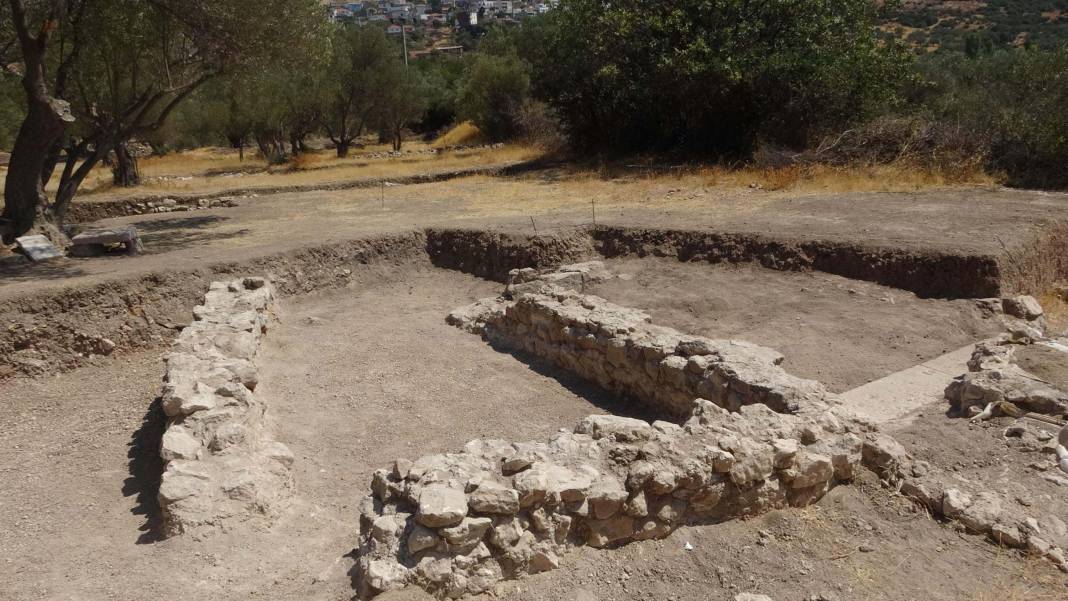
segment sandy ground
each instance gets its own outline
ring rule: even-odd
[[[150,409],[162,370],[157,353],[142,353],[50,378],[10,380],[0,385],[0,566],[0,597],[7,599],[350,599],[352,558],[347,556],[356,541],[357,503],[367,489],[371,472],[397,458],[458,449],[468,440],[486,435],[518,440],[540,439],[590,413],[625,411],[589,387],[490,348],[477,337],[444,325],[444,314],[455,307],[499,291],[499,284],[425,267],[403,274],[386,269],[364,273],[347,289],[289,299],[281,305],[281,320],[270,333],[261,360],[265,377],[258,391],[270,406],[278,438],[290,445],[297,457],[297,500],[270,532],[239,529],[196,542],[182,537],[159,542],[152,535],[154,487],[158,481],[158,413]],[[566,557],[560,570],[500,586],[497,595],[508,600],[592,601],[601,599],[728,600],[741,591],[771,594],[777,601],[811,599],[1026,599],[1040,601],[1066,598],[1065,578],[1045,562],[1028,560],[934,522],[866,479],[857,486],[839,488],[813,509],[772,513],[750,521],[681,529],[663,541],[649,541],[610,552],[584,549]],[[976,478],[1020,468],[1035,452],[1008,447],[995,423],[976,432],[963,420],[947,420],[940,405],[931,407],[901,438],[921,455],[952,467],[959,456],[963,476]],[[1030,476],[1016,479],[1035,503],[1052,503],[1050,485]],[[415,590],[393,598],[421,598]]]
[[[241,261],[292,249],[353,239],[374,234],[434,226],[473,227],[546,234],[594,222],[605,224],[765,234],[782,238],[831,240],[960,253],[998,254],[1028,242],[1045,223],[1064,218],[1068,195],[985,188],[950,188],[913,192],[836,194],[784,192],[717,186],[693,176],[680,177],[596,179],[562,170],[549,170],[518,177],[474,177],[440,183],[391,187],[383,190],[354,190],[271,195],[246,199],[235,208],[105,219],[100,225],[136,224],[143,235],[148,254],[134,259],[118,257],[59,261],[33,267],[0,268],[0,298],[47,288],[77,285],[157,271],[194,268],[222,261]]]
[[[773,348],[785,354],[784,369],[797,375],[819,381],[835,392],[843,392],[996,334],[1002,326],[995,320],[983,318],[973,301],[921,299],[906,291],[818,272],[808,273],[782,272],[749,265],[714,265],[651,258],[606,261],[609,270],[619,276],[588,290],[619,305],[645,310],[655,323],[710,338],[742,339]]]

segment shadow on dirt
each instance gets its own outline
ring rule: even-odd
[[[33,263],[18,255],[9,255],[0,260],[0,283],[11,283],[29,281],[54,280],[60,280],[82,276],[86,273],[75,260],[62,258],[40,263]]]
[[[608,414],[651,422],[656,420],[673,421],[671,417],[659,414],[635,400],[619,396],[604,389],[599,386],[532,354],[491,344],[496,351],[510,355],[536,373],[555,380],[572,393],[585,399]]]
[[[201,245],[215,241],[239,238],[248,234],[251,230],[247,229],[235,230],[214,229],[232,218],[216,215],[202,215],[189,217],[178,217],[144,221],[136,224],[144,243],[146,254],[158,254]]]
[[[129,476],[124,481],[122,491],[124,497],[136,496],[136,505],[132,510],[133,514],[144,516],[145,522],[139,529],[141,533],[137,540],[137,544],[148,544],[162,540],[162,516],[157,497],[163,466],[159,451],[161,441],[166,425],[166,417],[162,409],[162,399],[158,397],[151,404],[143,417],[140,427],[134,432],[128,445],[128,464]]]

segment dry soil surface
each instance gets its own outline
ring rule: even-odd
[[[101,226],[136,224],[143,235],[147,253],[139,258],[64,259],[37,266],[0,265],[0,298],[42,289],[85,284],[157,271],[195,269],[212,263],[248,260],[280,252],[385,233],[435,226],[472,227],[516,232],[549,234],[593,223],[650,228],[665,228],[758,234],[781,239],[828,240],[899,248],[996,255],[1026,245],[1048,224],[1064,218],[1068,195],[986,188],[951,188],[917,192],[821,194],[726,188],[707,185],[698,178],[662,178],[651,182],[635,178],[599,180],[561,170],[549,170],[518,177],[473,177],[431,184],[399,186],[377,190],[354,190],[287,193],[243,199],[239,207],[116,218],[97,222]]]
[[[773,348],[785,354],[784,368],[795,375],[820,381],[835,392],[844,392],[998,333],[1002,326],[995,320],[983,317],[973,300],[920,299],[910,292],[818,272],[806,273],[782,272],[749,265],[733,266],[648,258],[612,260],[605,263],[617,277],[591,287],[589,291],[620,305],[646,310],[656,324],[671,327],[683,332],[714,338],[741,339]]]
[[[471,438],[540,439],[592,412],[625,411],[593,390],[543,367],[494,351],[477,337],[443,324],[449,309],[498,292],[500,285],[430,267],[403,274],[385,268],[363,274],[348,289],[288,299],[282,303],[281,320],[268,336],[262,360],[264,379],[257,392],[268,402],[278,436],[297,454],[297,499],[270,532],[239,528],[199,541],[179,537],[159,542],[152,534],[160,420],[153,406],[162,369],[157,353],[140,353],[50,378],[18,378],[0,384],[0,597],[14,599],[205,599],[350,599],[350,552],[356,541],[357,503],[367,491],[371,472],[395,459],[458,449]],[[682,529],[662,541],[645,542],[614,551],[581,550],[566,557],[560,570],[500,586],[498,596],[510,600],[590,601],[598,599],[727,600],[740,592],[763,592],[781,601],[809,599],[999,599],[1060,600],[1068,594],[1064,576],[1043,561],[1030,561],[939,524],[866,479],[857,486],[839,488],[813,509],[773,513],[751,521]],[[975,432],[964,421],[946,419],[936,405],[902,438],[922,455],[984,464],[963,475],[977,478],[1002,469],[1011,475],[1036,453],[1008,448],[994,425]],[[1036,477],[1021,478],[1034,503],[1046,503],[1055,491]],[[394,597],[420,598],[417,590]]]

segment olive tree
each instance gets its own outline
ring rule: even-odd
[[[126,142],[162,127],[175,108],[208,80],[238,68],[268,69],[283,63],[288,53],[319,37],[325,20],[317,0],[5,0],[12,21],[0,35],[0,53],[11,46],[12,35],[20,44],[15,57],[27,96],[27,116],[14,146],[6,184],[2,228],[5,241],[29,231],[37,220],[61,224],[67,207],[90,171],[113,152],[121,163]],[[66,135],[66,158],[56,196],[49,202],[42,189],[52,175],[48,162],[56,143]]]
[[[353,143],[369,125],[376,112],[381,106],[387,90],[382,81],[383,74],[397,58],[398,51],[388,39],[381,28],[349,25],[338,28],[332,37],[331,59],[326,70],[324,88],[325,97],[321,123],[324,130],[335,145],[338,157],[346,157]]]

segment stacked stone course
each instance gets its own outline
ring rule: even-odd
[[[268,326],[275,297],[273,287],[262,277],[213,283],[202,304],[193,309],[195,321],[183,330],[166,360],[167,367],[161,403],[169,421],[160,448],[165,465],[158,497],[167,534],[202,533],[220,526],[224,521],[271,515],[288,498],[292,488],[290,468],[294,457],[286,446],[272,439],[264,419],[266,408],[253,394],[259,379],[255,359]]]
[[[804,409],[817,410],[836,401],[820,383],[792,376],[779,367],[784,357],[776,351],[741,341],[711,339],[686,335],[672,329],[653,325],[647,313],[613,304],[604,299],[563,287],[577,288],[584,282],[591,263],[582,272],[569,265],[535,280],[521,272],[515,272],[509,290],[514,299],[486,299],[453,312],[447,320],[451,324],[481,334],[492,344],[529,353],[594,382],[612,393],[637,400],[661,416],[685,417],[696,398],[703,398],[734,412],[744,405],[761,404],[788,414]]]
[[[511,443],[499,440],[474,440],[461,453],[429,456],[412,462],[399,459],[392,468],[374,473],[371,496],[362,507],[359,576],[364,597],[414,584],[439,595],[452,597],[487,591],[499,580],[556,568],[567,549],[583,545],[602,548],[666,536],[681,525],[719,522],[784,507],[802,507],[818,501],[836,483],[852,480],[863,455],[865,427],[829,406],[800,415],[781,414],[759,404],[743,406],[734,414],[706,400],[697,400],[685,425],[609,416],[589,416],[571,432],[563,431],[547,443]]]

